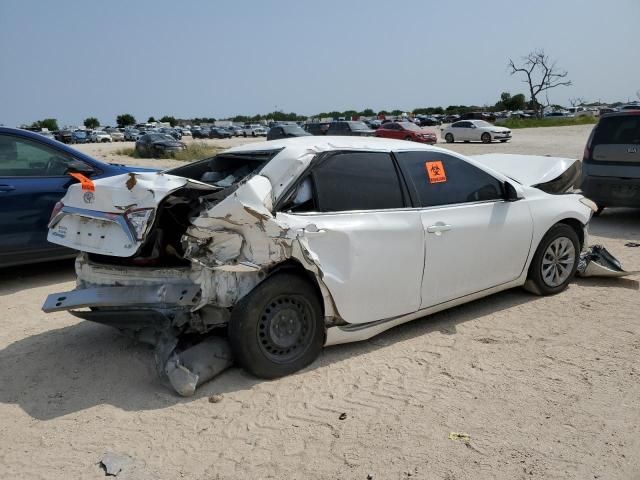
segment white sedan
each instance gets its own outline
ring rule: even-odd
[[[112,142],[112,138],[110,134],[108,132],[100,130],[94,130],[90,135],[90,140],[93,142],[103,143]]]
[[[579,176],[577,160],[519,155],[485,155],[471,158],[443,149],[406,141],[359,137],[310,136],[235,147],[210,159],[158,173],[133,173],[72,185],[52,215],[48,241],[81,251],[76,263],[77,289],[48,296],[44,311],[71,310],[75,316],[115,327],[145,341],[157,340],[157,360],[177,392],[187,395],[222,368],[202,367],[225,356],[210,345],[222,338],[215,332],[227,332],[232,358],[257,377],[274,378],[297,371],[315,360],[324,346],[367,339],[396,325],[507,289],[521,286],[542,296],[562,292],[573,278],[595,205],[578,193],[566,193]]]
[[[475,141],[480,141],[484,143],[490,143],[495,140],[502,142],[506,142],[511,139],[511,132],[508,128],[497,126],[483,120],[461,120],[453,123],[447,127],[441,129],[441,135],[447,143],[452,143],[456,141],[462,141],[466,142]]]

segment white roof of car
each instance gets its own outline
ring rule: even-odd
[[[455,152],[414,142],[371,137],[341,136],[306,136],[300,137],[270,141],[263,143],[251,143],[229,149],[222,153],[235,153],[276,150],[285,149],[263,168],[261,175],[266,176],[272,182],[274,197],[277,198],[284,189],[307,168],[316,155],[327,151],[344,150],[374,151],[381,152],[426,150],[437,151],[451,155],[460,156]]]

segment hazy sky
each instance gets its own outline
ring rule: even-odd
[[[506,66],[509,57],[517,58],[536,48],[544,48],[568,73],[575,86],[556,89],[549,95],[553,103],[565,103],[572,97],[609,101],[634,99],[640,87],[640,50],[638,46],[639,0],[446,1],[340,0],[303,1],[225,0],[57,1],[0,0],[0,124],[15,125],[47,117],[57,118],[61,124],[79,124],[87,116],[96,116],[104,124],[114,124],[116,114],[131,113],[139,119],[167,114],[179,117],[212,116],[219,118],[232,115],[264,113],[278,109],[306,114],[345,109],[398,109],[455,104],[494,104],[502,91],[527,93],[524,83],[508,74]]]

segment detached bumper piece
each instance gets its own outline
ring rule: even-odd
[[[45,301],[42,310],[47,313],[87,307],[117,307],[133,305],[150,305],[155,306],[164,305],[188,306],[197,304],[200,290],[198,286],[189,284],[181,285],[170,285],[140,286],[118,286],[81,289],[49,295]]]
[[[621,277],[640,273],[639,271],[628,272],[623,269],[621,264],[603,245],[593,245],[581,254],[577,268],[577,274],[582,277],[600,276],[603,277]]]
[[[201,325],[199,312],[190,312],[190,307],[197,304],[200,298],[200,288],[192,284],[100,287],[76,290],[49,295],[42,308],[45,312],[69,310],[71,314],[80,318],[116,328],[126,335],[153,346],[157,370],[161,377],[168,382],[177,393],[183,396],[193,395],[197,387],[214,378],[233,364],[230,348],[226,338],[213,335],[203,336],[201,328],[194,331],[191,327],[195,324]],[[86,310],[73,310],[82,308]]]

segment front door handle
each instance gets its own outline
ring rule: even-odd
[[[427,227],[427,232],[429,233],[433,233],[437,235],[441,235],[443,233],[442,232],[451,230],[452,226],[448,224],[436,224]]]
[[[15,187],[11,185],[1,184],[0,185],[0,193],[5,192],[15,191]]]

